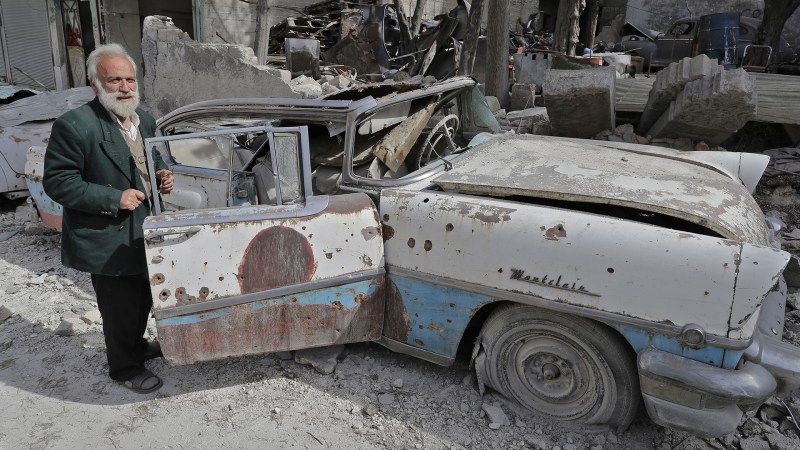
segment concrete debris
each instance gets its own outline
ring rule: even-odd
[[[755,85],[754,79],[742,69],[718,72],[714,77],[705,77],[688,83],[683,90],[650,130],[649,134],[654,137],[684,137],[705,141],[712,146],[717,146],[741,128],[754,117],[756,108]]]
[[[82,333],[87,330],[87,324],[80,319],[76,317],[71,317],[63,320],[58,326],[54,332],[54,334],[61,336],[74,336]]]
[[[706,55],[702,54],[692,58],[685,58],[678,62],[672,63],[656,75],[656,80],[653,84],[644,110],[638,126],[638,131],[643,134],[649,130],[668,108],[671,102],[675,100],[689,82],[707,77],[713,77],[724,69],[714,60],[709,59]]]
[[[739,441],[739,446],[741,450],[770,450],[770,443],[764,440],[759,437],[749,437],[745,439]]]
[[[378,401],[380,404],[385,406],[390,405],[394,403],[396,399],[395,395],[391,393],[383,393],[385,394],[380,394],[378,397]]]
[[[160,16],[149,16],[144,19],[142,46],[143,64],[145,69],[140,81],[143,99],[149,106],[154,116],[159,117],[177,108],[197,101],[222,98],[266,97],[299,98],[304,94],[292,90],[287,83],[290,72],[258,64],[252,49],[243,45],[199,43],[189,38],[187,34],[175,26],[170,18]]]
[[[323,89],[321,85],[312,78],[304,75],[301,75],[296,78],[292,79],[289,85],[294,92],[302,94],[302,98],[319,98],[323,93]]]
[[[482,405],[482,409],[485,413],[489,421],[489,427],[492,429],[498,429],[503,426],[507,426],[511,424],[511,423],[501,406],[497,404],[492,405],[492,404],[485,403]]]
[[[314,348],[295,351],[294,359],[296,363],[304,365],[310,365],[318,372],[322,374],[330,374],[335,371],[337,364],[337,359],[344,349],[342,344],[333,346]]]
[[[511,92],[511,99],[510,110],[515,111],[534,107],[535,99],[536,85],[532,84],[514,83]]]
[[[80,317],[82,321],[89,325],[101,323],[102,320],[101,315],[99,310],[96,309],[89,311],[84,314]]]
[[[0,305],[0,323],[4,322],[12,316],[14,315],[14,311],[12,310],[8,307],[4,305]]]
[[[489,108],[492,113],[495,113],[502,110],[502,108],[497,97],[493,96],[485,96],[486,101]],[[505,112],[503,115],[505,116]]]
[[[595,136],[601,131],[615,127],[615,102],[614,83],[616,76],[615,71],[610,68],[597,68],[590,70],[548,70],[545,77],[543,88],[544,99],[554,135],[584,138],[591,138]]]
[[[542,135],[551,135],[551,125],[547,108],[543,107],[534,107],[518,111],[512,111],[505,115],[504,119],[508,122],[509,127],[519,134],[528,133]]]

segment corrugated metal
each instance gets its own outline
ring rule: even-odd
[[[45,0],[0,0],[0,6],[2,10],[6,44],[12,81],[17,84],[34,87],[41,88],[37,81],[49,89],[56,89],[47,9]]]

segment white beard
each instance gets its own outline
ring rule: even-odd
[[[126,94],[118,92],[114,93],[106,92],[102,85],[99,85],[98,94],[97,94],[100,102],[103,106],[119,117],[124,118],[132,117],[134,114],[136,109],[139,105],[140,99],[138,90],[133,90]],[[125,96],[132,96],[131,100],[127,102],[121,102],[116,99]]]

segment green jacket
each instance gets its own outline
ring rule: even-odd
[[[43,182],[45,193],[63,206],[62,231],[62,262],[65,266],[89,273],[115,276],[139,274],[147,272],[142,226],[145,217],[149,214],[147,201],[133,211],[119,210],[119,202],[123,191],[132,187],[145,193],[129,149],[116,123],[96,98],[90,102],[66,113],[54,122],[45,156]],[[139,129],[142,139],[154,137],[155,119],[141,109],[136,109],[140,119]],[[159,153],[154,152],[156,170],[168,169]]]

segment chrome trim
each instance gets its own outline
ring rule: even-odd
[[[305,205],[289,205],[284,207],[261,205],[245,206],[186,212],[178,212],[153,216],[142,225],[144,230],[157,229],[167,227],[187,227],[199,225],[205,225],[281,219],[306,217],[322,213],[328,206],[329,200],[328,196],[314,196],[306,199]],[[227,212],[240,210],[244,208],[263,209],[264,213],[240,214],[223,214]]]
[[[427,282],[441,285],[500,299],[508,300],[543,308],[577,315],[597,320],[605,323],[622,324],[668,336],[678,338],[681,332],[681,327],[627,316],[619,314],[566,303],[558,300],[551,300],[533,295],[509,291],[480,285],[464,281],[424,273],[387,264],[387,273],[405,276]],[[730,350],[742,350],[750,346],[751,340],[740,340],[710,335],[706,335],[707,344],[717,347]]]
[[[701,410],[712,395],[715,400],[731,404],[748,406],[762,402],[775,392],[777,385],[776,380],[767,369],[756,363],[746,364],[738,369],[724,369],[650,347],[639,353],[637,363],[640,379],[654,379],[659,385],[676,386],[687,393],[688,400],[671,396],[664,400]],[[642,393],[662,398],[658,393],[646,388],[647,384],[642,382]]]
[[[707,438],[720,437],[734,432],[740,422],[744,412],[737,405],[730,405],[726,407],[717,409],[694,409],[642,393],[643,400],[648,414],[653,422],[662,426],[685,431]]]
[[[381,345],[394,352],[405,354],[428,361],[435,364],[448,367],[454,363],[455,359],[415,347],[405,343],[390,339],[383,335],[376,343]]]
[[[155,310],[154,315],[157,320],[198,313],[205,311],[276,298],[315,290],[328,288],[375,278],[385,274],[385,269],[379,268],[351,274],[343,275],[323,280],[314,281],[278,288],[235,296],[222,298],[204,302]]]
[[[686,346],[694,349],[698,349],[705,346],[706,340],[706,334],[703,328],[697,324],[692,323],[684,325],[681,331],[679,339],[682,344]],[[691,342],[688,335],[693,332],[699,334],[700,338],[700,342]]]
[[[763,366],[776,378],[778,385],[778,394],[784,394],[800,387],[800,348],[782,341],[782,337],[785,318],[785,301],[787,289],[784,279],[781,278],[776,289],[769,293],[762,304],[757,326],[751,345],[744,352],[744,359]]]

